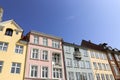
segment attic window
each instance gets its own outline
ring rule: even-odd
[[[5,35],[12,36],[13,32],[13,30],[9,28],[7,29],[6,30]]]

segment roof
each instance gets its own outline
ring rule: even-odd
[[[92,49],[96,50],[105,51],[105,49],[101,46],[91,42],[91,41],[82,40],[81,46]]]
[[[0,22],[0,25],[8,23],[13,23],[20,31],[24,31],[23,30],[12,18],[11,20],[7,20],[7,21]]]
[[[31,29],[30,33],[42,36],[51,38],[59,40],[63,40],[61,39],[63,38],[55,36],[47,34],[40,32],[32,30]]]

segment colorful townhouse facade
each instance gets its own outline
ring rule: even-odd
[[[16,24],[14,20],[10,20],[6,21],[0,22],[0,80],[22,80],[24,79],[24,75],[25,61],[27,46],[26,47],[27,43],[27,42],[21,39],[23,31],[23,29],[17,24]]]
[[[83,40],[81,44],[81,46],[85,47],[89,49],[90,57],[91,55],[90,60],[92,64],[92,68],[94,73],[94,76],[95,80],[115,80],[114,77],[113,72],[112,74],[112,69],[111,68],[107,57],[107,53],[106,53],[105,49],[104,49],[100,46],[95,44],[90,41],[87,41]]]
[[[82,47],[79,45],[74,44],[66,42],[63,42],[63,47],[64,57],[65,71],[66,75],[64,76],[66,76],[66,80],[94,80],[94,77],[92,67],[90,62],[90,58],[88,52],[88,50],[87,49]]]
[[[117,48],[113,49],[112,47],[108,46],[107,47],[105,43],[103,44],[98,44],[100,45],[95,44],[90,41],[87,41],[83,40],[81,44],[81,45],[74,44],[66,42],[64,42],[62,38],[54,36],[39,32],[35,31],[30,31],[24,38],[23,35],[23,29],[13,20],[2,21],[3,11],[2,7],[1,9],[0,7],[0,80],[120,80],[120,50],[116,49]]]
[[[119,50],[116,48],[113,49],[111,46],[107,46],[107,44],[105,43],[99,45],[104,48],[106,51],[109,63],[111,67],[113,74],[115,78],[115,80],[120,80],[120,50]]]
[[[25,80],[67,80],[65,79],[64,68],[63,58],[62,45],[62,38],[57,37],[50,35],[34,31],[30,31],[32,32],[29,32],[27,36],[29,40],[27,52],[26,66],[25,71]]]

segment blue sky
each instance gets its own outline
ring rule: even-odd
[[[24,30],[24,34],[28,33],[30,30],[34,30],[57,36],[63,37],[64,40],[69,42],[74,43],[80,44],[82,39],[89,40],[97,44],[105,42],[109,44],[109,45],[117,48],[120,49],[120,0],[0,0],[0,6],[2,6],[4,10],[4,12],[3,21],[11,19],[14,19]]]

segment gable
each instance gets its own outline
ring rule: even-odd
[[[6,27],[11,28],[17,31],[23,32],[23,29],[13,20],[10,20],[6,21],[0,22],[0,28]],[[9,27],[9,25],[10,25],[10,26]]]

